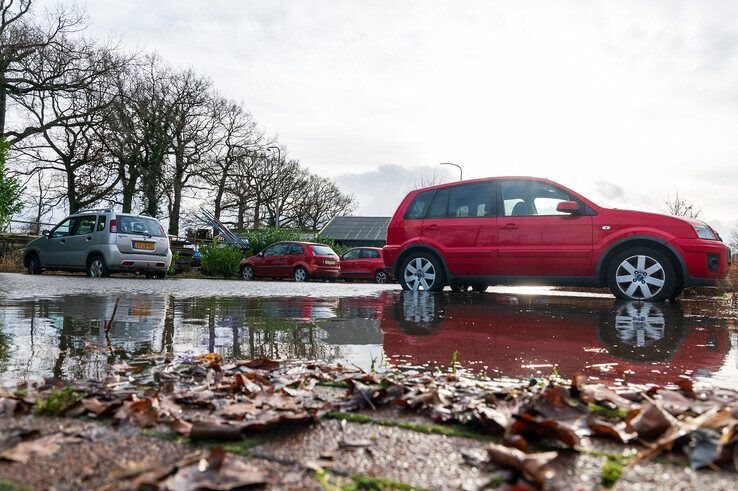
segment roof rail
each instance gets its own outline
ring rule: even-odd
[[[92,212],[113,212],[113,210],[109,208],[84,208],[86,209],[81,209],[76,211],[75,213]]]

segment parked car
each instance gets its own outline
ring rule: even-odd
[[[388,276],[385,270],[382,255],[382,249],[375,247],[358,247],[350,249],[343,254],[340,261],[341,271],[340,278],[347,280],[372,280],[377,283],[387,283]]]
[[[23,259],[24,265],[30,274],[41,274],[44,270],[85,271],[89,277],[105,277],[114,272],[144,273],[149,277],[164,278],[172,260],[169,240],[160,222],[153,217],[130,214],[117,213],[109,209],[83,211],[72,214],[49,231],[44,229],[41,237],[28,244],[25,249]]]
[[[298,282],[303,282],[312,278],[321,279],[334,279],[340,276],[340,260],[338,256],[328,245],[304,242],[279,242],[269,246],[259,253],[243,260],[241,264],[241,277],[245,280],[251,280],[257,278],[292,278]]]
[[[452,183],[412,191],[403,200],[390,222],[383,254],[385,266],[398,280],[403,288],[437,291],[448,285],[458,289],[471,286],[478,291],[494,284],[518,284],[608,286],[616,298],[657,301],[677,297],[685,287],[711,286],[726,275],[730,252],[713,229],[703,222],[679,217],[602,207],[573,191],[550,180],[531,177],[499,177]]]

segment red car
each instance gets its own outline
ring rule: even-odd
[[[304,242],[280,242],[271,245],[259,253],[243,260],[240,267],[242,280],[250,280],[261,277],[276,278],[284,278],[291,277],[297,282],[304,282],[311,278],[322,279],[333,279],[338,277],[340,273],[340,260],[338,256],[328,245]]]
[[[340,264],[341,270],[340,278],[348,280],[372,280],[377,283],[386,283],[388,278],[384,266],[384,262],[382,256],[382,249],[373,247],[359,247],[350,249],[343,254]]]
[[[713,229],[703,222],[658,214],[601,207],[575,192],[549,180],[530,177],[498,177],[452,183],[413,191],[404,198],[389,224],[383,255],[386,268],[399,280],[404,289],[440,291],[447,285],[464,289],[469,286],[482,291],[492,284],[520,284],[608,286],[615,296],[624,299],[657,301],[677,297],[686,287],[711,286],[726,275],[730,252]]]

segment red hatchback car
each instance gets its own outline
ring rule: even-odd
[[[241,277],[245,280],[251,280],[259,277],[276,278],[286,278],[291,277],[298,282],[304,282],[311,278],[322,279],[333,279],[338,277],[340,273],[340,260],[338,256],[328,245],[304,242],[280,242],[271,245],[259,253],[243,260],[241,264]]]
[[[377,283],[386,283],[388,278],[384,266],[384,262],[382,256],[382,249],[373,247],[358,247],[350,249],[342,255],[340,265],[341,269],[340,278],[347,280],[372,280]]]
[[[703,222],[658,214],[601,207],[573,191],[550,180],[530,177],[498,177],[451,183],[413,191],[405,197],[390,222],[383,254],[385,265],[405,288],[438,291],[449,285],[462,290],[469,286],[482,291],[492,284],[527,284],[593,286],[608,286],[615,296],[624,299],[658,301],[676,297],[687,287],[714,285],[718,279],[725,277],[730,253],[716,232]]]

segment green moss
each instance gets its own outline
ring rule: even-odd
[[[612,457],[608,457],[602,467],[600,478],[602,485],[607,488],[613,487],[621,477],[624,468],[627,463],[627,459],[623,457],[618,458]]]
[[[498,437],[477,432],[464,425],[445,425],[396,421],[376,418],[362,414],[348,413],[332,411],[326,417],[333,419],[341,419],[352,422],[362,424],[374,424],[382,426],[394,427],[426,434],[437,434],[447,436],[455,436],[480,440],[500,441]]]
[[[181,444],[191,445],[201,447],[222,446],[225,451],[242,455],[249,455],[249,449],[255,446],[265,443],[270,438],[266,435],[258,435],[235,442],[230,442],[226,444],[216,441],[201,440],[193,441],[186,437],[178,434],[151,428],[142,429],[142,434],[154,438],[175,442]]]
[[[335,483],[332,474],[326,470],[319,470],[314,475],[315,479],[320,483],[324,490],[329,491],[380,491],[385,490],[414,491],[422,489],[403,482],[384,477],[378,477],[359,474],[354,474],[340,479],[341,483]]]
[[[591,403],[588,406],[589,410],[594,413],[608,418],[615,418],[624,420],[627,416],[628,411],[626,409],[618,408],[614,409],[598,405],[599,404]]]
[[[337,388],[348,389],[349,387],[347,383],[342,381],[322,381],[317,383],[317,385],[327,387],[332,387]]]
[[[28,393],[29,392],[25,389],[19,389],[15,391],[13,395],[17,398],[23,398],[27,397]]]
[[[0,478],[0,491],[24,491],[30,489],[24,486],[19,485],[12,481],[4,478]]]
[[[34,413],[38,415],[61,415],[78,404],[84,395],[83,393],[75,391],[71,386],[63,389],[53,389],[48,392],[45,399],[37,399],[34,409]]]

